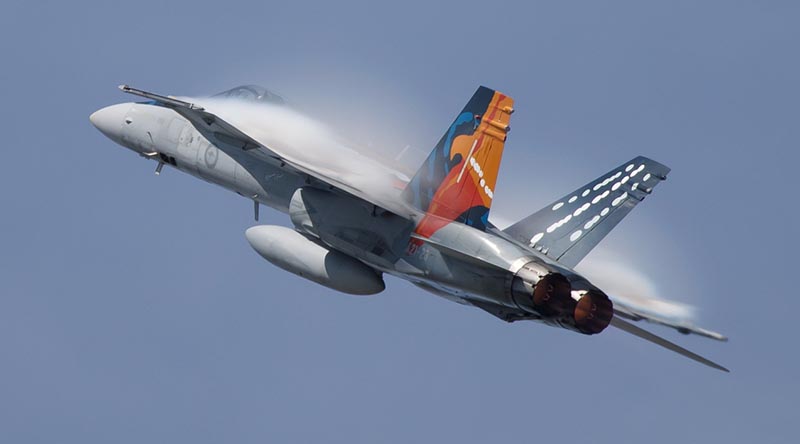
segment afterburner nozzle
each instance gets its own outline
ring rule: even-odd
[[[584,294],[578,302],[574,310],[574,318],[576,327],[582,332],[588,334],[594,334],[602,332],[610,323],[613,316],[613,305],[609,298],[602,292],[595,290],[590,290]]]
[[[545,315],[559,315],[566,314],[571,312],[575,303],[571,296],[571,285],[568,279],[563,275],[559,273],[550,273],[543,277],[536,283],[533,293],[533,302],[536,310]]]

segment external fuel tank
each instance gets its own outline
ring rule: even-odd
[[[260,225],[249,228],[245,234],[250,245],[264,258],[278,267],[332,289],[345,293],[357,295],[369,295],[379,293],[385,289],[385,284],[380,274],[360,261],[335,250],[330,249],[311,240],[294,230],[283,226]]]

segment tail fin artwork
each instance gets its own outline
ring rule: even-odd
[[[665,179],[670,169],[659,163],[644,157],[637,157],[507,228],[503,231],[517,240],[525,243],[552,258],[570,267],[577,265],[634,207],[648,195],[656,185]]]
[[[485,232],[505,141],[509,127],[510,116],[513,112],[513,99],[491,89],[481,86],[456,118],[403,192],[404,200],[426,213],[415,230],[418,235],[428,237],[450,222],[460,222]]]

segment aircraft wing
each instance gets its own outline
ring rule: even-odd
[[[611,321],[611,325],[619,329],[629,333],[689,358],[695,361],[716,369],[726,372],[731,371],[720,365],[682,347],[630,323],[621,319],[615,315]]]
[[[244,150],[260,150],[273,159],[303,175],[311,177],[366,201],[379,207],[404,217],[410,217],[414,212],[400,201],[387,198],[380,198],[353,184],[345,176],[339,175],[332,171],[323,171],[304,161],[297,159],[289,153],[269,147],[252,137],[242,130],[199,105],[170,96],[161,95],[146,91],[133,88],[127,85],[120,85],[119,89],[124,92],[153,100],[156,104],[172,109],[183,117],[190,121],[197,129],[227,144],[238,147]]]
[[[679,332],[685,334],[696,334],[720,341],[728,341],[727,337],[719,333],[699,327],[686,320],[678,320],[648,312],[620,301],[618,299],[612,298],[614,306],[615,315],[632,321],[639,321],[643,320],[649,322],[663,325],[675,329]]]
[[[192,103],[169,96],[165,96],[133,88],[127,85],[120,85],[119,89],[126,93],[132,94],[150,99],[161,105],[172,109],[196,126],[201,125],[206,131],[210,131],[216,136],[222,136],[223,141],[236,145],[240,145],[244,150],[258,148],[262,145],[247,135],[210,112],[207,111],[202,107]],[[276,159],[280,158],[275,156]]]

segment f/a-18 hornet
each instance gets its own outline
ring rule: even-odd
[[[485,87],[479,87],[411,179],[387,165],[343,146],[334,139],[322,147],[306,133],[317,131],[278,95],[258,86],[243,86],[206,98],[164,96],[122,85],[120,90],[147,99],[142,102],[117,104],[98,110],[89,117],[93,125],[112,140],[157,163],[156,174],[165,164],[253,200],[257,221],[259,204],[288,214],[293,228],[273,225],[255,225],[244,233],[251,246],[266,260],[285,270],[340,292],[363,295],[380,293],[385,288],[384,273],[405,279],[425,290],[459,303],[474,306],[506,321],[532,320],[593,336],[611,325],[724,372],[725,368],[629,322],[644,320],[719,340],[727,338],[683,320],[673,320],[612,298],[573,268],[644,198],[668,175],[669,168],[648,158],[636,157],[501,231],[488,220],[513,107],[511,97]],[[287,134],[287,125],[300,128]]]

